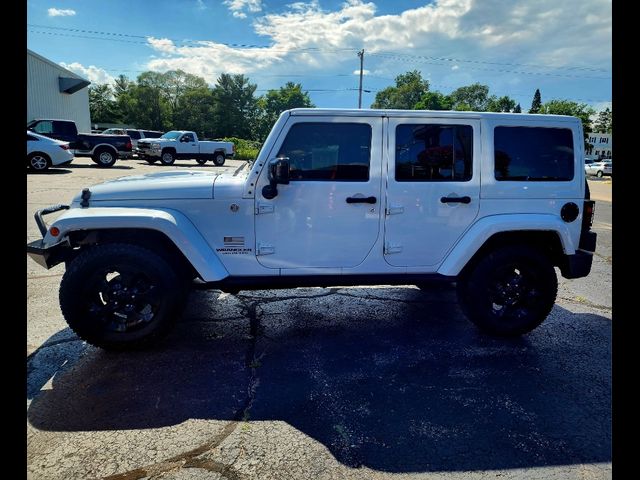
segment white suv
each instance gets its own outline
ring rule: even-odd
[[[47,268],[64,261],[67,266],[60,288],[61,309],[69,325],[83,339],[102,348],[125,349],[152,343],[166,333],[179,315],[193,281],[197,278],[200,286],[236,293],[240,290],[339,285],[415,284],[424,289],[433,280],[455,283],[464,313],[483,331],[506,336],[528,333],[547,317],[555,301],[558,286],[555,266],[565,278],[585,277],[590,272],[597,235],[590,230],[594,204],[588,197],[583,166],[584,150],[581,120],[566,116],[435,111],[293,109],[282,113],[264,144],[256,161],[233,173],[172,171],[122,178],[84,189],[69,206],[49,207],[35,216],[44,238],[28,245],[29,255]],[[67,209],[50,227],[42,220],[45,214]]]

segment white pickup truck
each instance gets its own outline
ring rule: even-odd
[[[201,166],[210,160],[217,166],[222,166],[227,158],[232,158],[235,153],[235,147],[232,142],[214,141],[199,141],[195,132],[191,131],[174,130],[163,134],[160,138],[144,139],[138,140],[138,157],[145,159],[149,163],[154,163],[159,160],[164,165],[172,165],[176,159],[195,159]]]

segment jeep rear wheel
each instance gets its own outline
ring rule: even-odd
[[[550,312],[556,299],[558,285],[555,270],[549,259],[538,250],[525,246],[502,247],[489,253],[467,272],[463,273],[457,284],[458,296],[463,310],[467,317],[482,330],[498,336],[517,336],[531,331],[543,322]]]
[[[599,170],[598,172],[597,170],[596,176],[599,178],[603,177],[603,171]]]
[[[59,295],[62,312],[69,326],[79,337],[96,346],[104,349],[119,350],[133,349],[148,346],[161,339],[173,326],[183,307],[188,292],[187,288],[176,288],[183,280],[163,257],[137,245],[112,243],[93,246],[82,252],[69,263],[61,282]]]
[[[224,154],[220,152],[216,152],[214,155],[213,163],[217,166],[223,166],[225,162],[225,156]]]

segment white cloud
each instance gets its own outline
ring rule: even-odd
[[[61,66],[86,78],[95,84],[113,83],[114,77],[101,68],[91,65],[86,67],[79,63],[75,62],[68,64],[60,61]]]
[[[365,69],[363,69],[363,75],[369,75],[371,72],[369,70]],[[353,71],[353,75],[358,75],[358,77],[360,73],[360,69],[357,69]]]
[[[609,74],[583,68],[611,68],[611,0],[536,0],[439,0],[395,14],[378,15],[374,1],[348,0],[335,10],[326,10],[315,0],[290,4],[280,12],[259,15],[253,22],[253,31],[265,39],[266,48],[235,48],[213,42],[202,42],[181,46],[167,39],[149,38],[149,45],[162,57],[149,60],[147,68],[160,71],[179,68],[204,77],[211,84],[222,73],[253,74],[252,79],[264,81],[259,75],[290,73],[322,74],[353,71],[359,64],[356,52],[365,47],[365,65],[381,76],[393,77],[404,71],[417,69],[436,82],[449,83],[469,80],[491,83],[492,90],[509,90],[517,79],[550,80],[557,74],[575,74],[578,82],[580,76],[605,76]],[[230,11],[237,17],[262,11],[262,0],[224,0]],[[525,76],[522,71],[534,72],[541,76]]]
[[[223,3],[228,6],[234,17],[241,18],[246,18],[247,16],[245,10],[251,13],[256,13],[262,11],[262,0],[225,0]]]
[[[72,16],[76,15],[76,11],[72,9],[65,9],[49,8],[48,11],[48,16],[52,17],[61,16]]]
[[[177,49],[175,45],[172,40],[164,38],[147,37],[147,40],[151,47],[161,53],[166,55],[169,54],[176,53]]]
[[[196,0],[197,9],[200,10],[206,10],[207,8],[207,7],[203,1],[204,0]]]

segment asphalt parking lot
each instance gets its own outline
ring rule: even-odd
[[[452,288],[441,285],[426,293],[410,285],[403,287],[312,288],[230,294],[213,291],[193,291],[184,317],[160,349],[131,353],[110,354],[82,343],[67,327],[58,307],[57,291],[64,266],[47,271],[27,257],[27,472],[31,479],[105,478],[131,479],[479,479],[498,478],[557,479],[611,479],[611,180],[589,182],[597,203],[594,227],[600,237],[592,271],[588,278],[569,281],[561,278],[558,302],[544,325],[518,340],[500,340],[482,335],[462,315]],[[38,208],[67,201],[82,188],[113,177],[170,169],[223,169],[232,171],[243,162],[231,160],[223,168],[181,160],[171,167],[151,166],[138,160],[120,161],[111,169],[99,169],[88,159],[76,159],[70,167],[28,176],[27,242],[40,236],[31,215]]]

